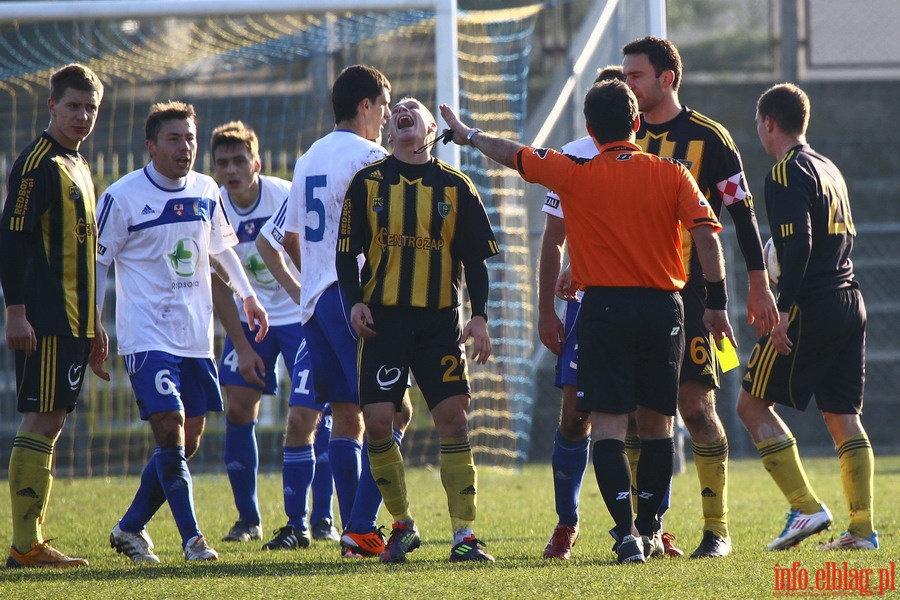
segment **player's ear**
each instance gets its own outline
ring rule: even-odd
[[[633,132],[637,133],[639,131],[640,127],[640,115],[636,116],[633,125]]]

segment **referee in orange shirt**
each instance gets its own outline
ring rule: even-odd
[[[578,327],[580,361],[577,410],[591,413],[594,469],[602,497],[615,523],[618,563],[645,562],[647,557],[664,555],[657,512],[672,474],[674,455],[673,431],[681,358],[684,346],[683,307],[678,291],[685,285],[686,275],[681,256],[682,223],[692,236],[705,275],[708,300],[703,322],[718,341],[726,337],[736,343],[727,315],[724,259],[718,233],[722,227],[688,171],[680,164],[645,153],[632,142],[639,125],[637,99],[621,81],[606,81],[595,84],[584,98],[586,128],[600,151],[593,159],[578,158],[496,137],[461,123],[450,107],[441,105],[441,114],[453,132],[454,143],[471,145],[494,161],[517,170],[524,179],[557,191],[564,209],[573,277],[585,287]],[[628,414],[634,411],[643,445],[636,485],[639,493],[637,517],[633,514],[630,493],[632,482],[624,445]]]

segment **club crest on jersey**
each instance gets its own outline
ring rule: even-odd
[[[541,160],[545,159],[548,154],[549,150],[545,148],[533,148],[533,153],[538,156]]]
[[[72,201],[79,201],[83,198],[79,187],[73,184],[69,188],[68,193],[69,191],[69,199]]]
[[[244,223],[243,228],[246,235],[253,238],[256,231],[256,223],[252,221],[248,221]]]
[[[175,214],[180,217],[184,215],[184,205],[179,203],[180,204],[175,204],[173,208]]]
[[[447,202],[438,202],[438,213],[442,218],[446,218],[450,213],[452,209],[452,205]]]
[[[375,197],[372,201],[372,211],[377,213],[378,212],[382,212],[384,208],[384,199],[381,197]]]

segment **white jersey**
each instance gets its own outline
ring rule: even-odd
[[[299,233],[301,260],[301,320],[304,324],[312,317],[316,303],[323,292],[337,281],[335,262],[338,226],[347,189],[352,178],[359,169],[388,155],[383,147],[350,131],[335,130],[315,142],[296,162],[290,195],[284,207],[267,222],[261,231],[267,239],[280,246],[285,231]]]
[[[183,188],[168,190],[151,181],[146,167],[124,176],[108,188],[101,199],[98,211],[98,262],[108,266],[115,262],[116,284],[116,327],[119,354],[126,355],[146,351],[161,351],[182,357],[213,358],[213,312],[210,277],[209,255],[219,253],[238,243],[236,236],[223,211],[219,187],[211,177],[192,171],[188,173]]]
[[[234,204],[224,186],[220,187],[225,212],[237,236],[238,243],[235,250],[261,305],[267,310],[269,326],[279,326],[300,323],[300,308],[275,279],[258,253],[255,242],[257,236],[265,223],[282,205],[287,197],[292,183],[281,178],[259,175],[259,196],[252,206],[242,209]],[[294,278],[299,279],[300,275],[290,258],[283,252],[283,257]],[[246,323],[247,319],[243,309],[243,303],[235,295],[235,301],[241,321]]]
[[[593,158],[599,153],[593,139],[589,136],[585,137],[575,140],[564,145],[560,148],[562,153],[581,158]],[[555,192],[549,190],[542,209],[544,213],[563,219],[563,209],[560,204],[559,198]]]

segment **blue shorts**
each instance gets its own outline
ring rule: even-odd
[[[124,357],[126,370],[129,375],[140,412],[140,418],[145,421],[153,414],[160,412],[183,410],[186,417],[195,417],[204,415],[208,412],[222,412],[223,402],[218,379],[215,361],[208,358],[195,358],[181,357],[159,351],[148,351],[135,353]]]
[[[312,369],[310,355],[307,343],[303,339],[296,353],[291,375],[291,391],[289,397],[289,406],[299,406],[323,412],[327,415],[331,414],[330,404],[325,400],[320,401],[313,384]]]
[[[307,343],[309,348],[316,395],[320,402],[346,402],[359,403],[357,379],[357,352],[358,338],[350,323],[349,314],[349,307],[336,282],[322,294],[317,303],[312,317],[303,325]]]
[[[277,387],[277,359],[279,354],[283,357],[285,364],[290,365],[304,339],[302,326],[300,323],[270,327],[268,333],[261,343],[254,340],[255,333],[250,331],[247,323],[242,323],[243,332],[254,350],[264,362],[266,374],[264,378],[265,386],[261,388],[246,381],[239,371],[238,359],[230,336],[226,336],[219,368],[220,385],[232,385],[260,390],[263,394],[275,394]]]
[[[568,301],[565,306],[564,331],[567,340],[562,346],[562,353],[558,356],[555,371],[554,385],[559,388],[565,385],[577,386],[578,342],[576,331],[576,325],[582,302],[576,301]]]

